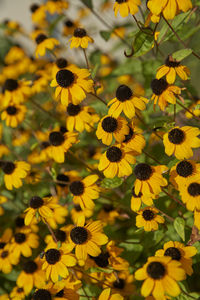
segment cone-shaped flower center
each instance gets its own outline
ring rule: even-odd
[[[105,118],[104,118],[102,122],[102,126],[103,130],[109,133],[114,132],[117,128],[118,124],[116,119],[112,117],[107,117]]]
[[[171,143],[176,144],[177,144],[177,145],[182,143],[184,141],[185,135],[184,131],[180,129],[176,128],[174,129],[172,129],[168,134],[168,138]]]
[[[26,238],[26,235],[23,233],[17,233],[14,235],[15,241],[16,243],[21,244],[24,242],[25,242]]]
[[[122,290],[125,286],[125,280],[120,278],[118,278],[120,279],[113,282],[113,287],[117,289],[121,289]]]
[[[113,146],[111,147],[106,151],[106,155],[107,159],[111,162],[119,162],[121,160],[122,156],[122,151],[117,147]]]
[[[176,170],[178,174],[179,175],[183,177],[187,177],[191,175],[192,175],[193,171],[193,167],[191,163],[189,161],[185,160],[184,160],[179,163],[178,164],[176,168]]]
[[[39,7],[39,5],[37,4],[33,4],[30,6],[30,10],[33,14]]]
[[[195,197],[200,195],[200,184],[195,182],[193,183],[191,183],[188,187],[188,192],[191,196]]]
[[[75,78],[74,74],[69,70],[65,69],[58,71],[56,75],[56,80],[59,86],[65,88],[69,87],[74,82]]]
[[[81,28],[76,28],[74,31],[74,37],[77,37],[82,38],[86,36],[87,34],[85,29]]]
[[[142,214],[143,218],[147,221],[151,221],[150,220],[154,219],[155,215],[153,211],[148,209],[145,209]]]
[[[52,249],[47,250],[46,254],[45,252],[46,261],[50,264],[52,265],[57,263],[60,259],[61,255],[59,250],[55,249],[52,248]]]
[[[169,56],[168,56],[166,60],[165,61],[165,65],[169,67],[173,67],[174,68],[179,66],[180,64],[180,62],[175,60],[173,60],[173,58]]]
[[[62,145],[62,144],[64,141],[65,140],[64,137],[62,133],[58,131],[53,131],[55,132],[51,132],[49,136],[49,140],[51,145],[55,146],[59,146]]]
[[[4,90],[13,91],[17,89],[18,88],[18,84],[17,80],[11,79],[7,79],[4,84],[3,89]]]
[[[164,256],[169,256],[174,260],[175,260],[179,261],[181,258],[181,254],[180,250],[175,247],[169,247],[169,248],[165,250]]]
[[[158,96],[160,95],[167,89],[168,85],[167,81],[165,79],[161,78],[162,79],[156,79],[152,80],[151,85],[152,90],[154,94]]]
[[[3,251],[1,254],[1,258],[3,258],[3,259],[7,257],[8,257],[9,253],[8,251]]]
[[[24,272],[28,274],[33,274],[38,268],[37,264],[33,261],[29,261],[25,263],[23,267]]]
[[[166,272],[165,267],[162,263],[158,262],[153,262],[149,263],[149,264],[147,268],[147,272],[150,277],[154,279],[159,279],[163,278]]]
[[[67,186],[67,184],[69,181],[69,177],[67,175],[63,174],[58,174],[56,178],[57,181],[60,181],[64,183],[56,183],[60,186],[63,187]]]
[[[8,174],[12,174],[15,169],[15,164],[12,162],[7,162],[3,163],[2,169],[4,173],[10,175]]]
[[[50,300],[52,299],[51,295],[49,291],[44,289],[38,289],[34,294],[33,296],[33,300]]]
[[[83,227],[78,226],[74,228],[73,228],[70,233],[71,240],[76,244],[82,244],[86,242],[88,238],[88,234],[87,230]]]
[[[131,98],[133,94],[131,89],[127,86],[125,85],[121,85],[117,88],[116,93],[116,97],[119,101],[123,102],[130,99]]]
[[[10,115],[16,115],[17,111],[17,108],[14,106],[8,106],[6,109],[7,114]]]
[[[37,208],[41,207],[44,203],[43,199],[41,197],[37,196],[33,196],[30,200],[29,204],[31,208],[37,209]]]
[[[148,180],[150,178],[153,171],[151,167],[151,166],[147,165],[149,164],[143,163],[138,164],[135,168],[134,171],[136,178],[142,181]]]
[[[74,25],[74,23],[70,20],[68,20],[64,22],[65,26],[68,27],[73,27]]]
[[[69,187],[70,191],[73,195],[78,196],[82,195],[84,191],[84,184],[80,181],[75,181],[71,183]]]
[[[107,252],[103,253],[102,253],[96,257],[92,257],[92,258],[95,262],[97,265],[98,266],[102,268],[106,268],[109,264],[108,258],[110,257],[109,253]]]
[[[59,229],[58,228],[55,232],[56,239],[59,241],[64,242],[65,242],[66,238],[67,237],[65,232]]]
[[[35,39],[36,43],[39,44],[43,42],[43,41],[47,39],[47,36],[43,34],[39,34]]]
[[[79,105],[75,105],[71,103],[67,106],[67,112],[70,116],[74,116],[78,115],[81,110],[81,106]]]
[[[67,67],[68,63],[66,59],[64,58],[58,58],[56,61],[56,63],[57,67],[61,69]]]

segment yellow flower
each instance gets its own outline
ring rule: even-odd
[[[200,116],[200,110],[199,108],[200,100],[197,99],[199,98],[195,99],[195,103],[193,103],[190,107],[189,105],[189,110],[196,116]],[[193,118],[193,115],[188,111],[186,111],[185,114],[186,118],[191,119]]]
[[[199,128],[190,126],[178,127],[178,126],[173,128],[167,133],[163,136],[163,141],[165,148],[165,153],[169,156],[173,155],[174,154],[176,158],[181,159],[187,159],[193,156],[193,153],[192,148],[196,148],[200,147],[200,139],[197,137],[200,133],[200,132]]]
[[[15,257],[12,253],[11,248],[9,244],[8,244],[2,249],[0,249],[0,271],[1,271],[6,274],[10,273],[12,270],[12,265],[17,265],[19,262],[19,257]]]
[[[70,48],[76,48],[80,47],[84,49],[88,47],[88,43],[94,43],[94,40],[90,37],[87,34],[86,30],[82,28],[76,28],[74,31],[73,37],[69,40],[71,41]]]
[[[196,208],[199,212],[200,210],[200,182],[198,177],[198,182],[196,179],[196,181],[192,179],[186,184],[179,187],[180,194],[181,196],[181,200],[186,204],[186,208],[191,211],[194,211]]]
[[[153,0],[149,0],[147,4],[148,7],[152,13],[153,14],[157,16],[163,13],[164,17],[171,20],[172,19],[181,11],[186,12],[190,9],[192,8],[192,4],[190,0],[181,0],[183,1],[175,0],[171,0],[169,1],[165,0],[161,2],[162,1]]]
[[[141,3],[141,1],[139,0],[115,0],[115,3],[113,9],[116,17],[118,12],[118,10],[122,17],[127,17],[130,12],[131,15],[135,15],[138,11],[138,7]]]
[[[64,10],[68,8],[68,2],[64,0],[52,1],[54,0],[48,0],[45,4],[45,9],[48,13],[53,14],[60,14],[64,13]]]
[[[71,251],[74,247],[75,249],[75,254],[77,258],[80,265],[83,265],[87,258],[87,254],[91,255],[92,256],[98,256],[101,252],[100,246],[105,244],[109,241],[106,235],[102,233],[102,229],[103,225],[100,221],[95,221],[93,222],[91,221],[85,225],[85,217],[83,216],[79,218],[79,219],[76,226],[71,230],[69,240],[71,247],[70,246]]]
[[[82,210],[83,209],[84,210],[86,208],[92,210],[94,207],[95,206],[93,201],[91,200],[96,199],[99,197],[99,193],[100,189],[96,184],[95,182],[98,180],[98,176],[96,175],[90,175],[81,180],[77,180],[70,183],[69,188],[69,189],[73,196],[73,200],[75,204],[79,204]]]
[[[17,104],[11,104],[5,108],[1,114],[1,119],[6,121],[6,126],[9,126],[13,128],[17,127],[23,121],[25,117],[26,111],[27,111],[26,106]]]
[[[100,219],[102,221],[105,226],[109,224],[111,225],[115,223],[115,219],[120,216],[119,212],[116,209],[112,204],[107,204],[105,203],[102,207],[102,208],[98,215],[98,219]]]
[[[0,143],[0,158],[4,156],[4,155],[8,155],[10,152],[10,151],[6,145]]]
[[[45,27],[47,25],[45,9],[45,5],[32,4],[30,8],[30,10],[32,14],[32,19],[33,23],[35,23],[41,26],[41,27]]]
[[[176,78],[176,74],[183,80],[187,80],[189,75],[190,75],[190,70],[185,66],[181,65],[181,63],[180,62],[175,60],[172,56],[168,56],[165,62],[165,65],[162,66],[158,68],[156,76],[157,79],[163,78],[161,77],[166,76],[166,80],[169,84],[173,84],[174,83]]]
[[[47,220],[51,228],[56,229],[58,226],[58,224],[63,224],[66,220],[66,216],[68,215],[68,211],[67,207],[64,206],[59,204],[58,201],[59,200],[57,196],[53,196],[52,199],[52,204],[56,205],[55,206],[53,209],[53,216],[51,217],[47,217]]]
[[[23,184],[21,179],[26,177],[28,172],[30,169],[30,165],[27,163],[23,161],[15,161],[14,163],[9,161],[4,161],[6,162],[1,161],[0,166],[2,169],[5,175],[4,174],[4,179],[5,185],[8,190],[12,190],[14,188],[12,187],[18,188],[22,186],[22,184]]]
[[[56,73],[55,78],[52,80],[51,85],[52,87],[56,87],[55,95],[56,99],[60,94],[61,102],[62,104],[66,106],[71,102],[75,105],[79,104],[83,101],[82,100],[86,98],[86,92],[89,93],[93,92],[93,80],[86,78],[90,76],[90,72],[86,69],[80,69],[76,67],[72,66],[69,66],[68,68],[60,70]]]
[[[155,208],[150,207],[146,207],[143,209],[138,211],[137,214],[138,214],[136,217],[136,226],[139,228],[143,227],[145,231],[151,231],[158,230],[158,223],[164,223],[164,219],[162,216],[158,215],[157,216],[158,210]]]
[[[171,259],[171,257],[163,256],[165,257],[149,257],[147,262],[142,268],[138,269],[135,273],[135,278],[138,280],[145,280],[142,286],[141,290],[141,294],[146,297],[152,294],[155,299],[164,299],[165,293],[171,296],[175,297],[179,295],[181,291],[177,282],[185,279],[185,272],[182,268],[180,262]]]
[[[133,284],[134,277],[133,274],[130,274],[129,271],[125,271],[118,273],[114,274],[114,272],[111,273],[106,276],[105,284],[103,284],[103,287],[106,288],[109,286],[112,288],[113,293],[120,293],[120,295],[125,297],[130,295],[134,295],[135,286]]]
[[[101,119],[98,125],[96,133],[98,139],[102,140],[103,144],[108,145],[110,145],[112,142],[114,137],[116,141],[120,143],[121,142],[124,140],[126,135],[128,135],[129,131],[129,128],[126,119],[125,119],[121,117],[115,118],[108,115],[107,115]]]
[[[64,134],[59,131],[52,131],[49,135],[50,148],[49,146],[48,148],[48,152],[49,156],[57,162],[59,163],[63,163],[65,160],[65,154],[72,145],[72,144],[77,143],[77,133],[73,133],[69,132],[64,133]]]
[[[11,293],[10,294],[10,299],[13,300],[21,300],[25,299],[25,293],[23,287],[16,287],[18,286],[14,287]]]
[[[143,203],[148,206],[154,205],[153,204],[153,199],[156,197],[152,194],[153,195],[143,195],[140,191],[139,194],[136,194],[135,191],[135,187],[133,187],[132,190],[131,205],[131,209],[136,212],[139,210],[142,204]]]
[[[44,56],[46,52],[47,48],[48,50],[52,50],[56,47],[55,46],[59,45],[59,41],[54,38],[46,38],[48,37],[44,34],[39,34],[35,39],[37,45],[36,49],[35,54],[37,58],[40,56]]]
[[[185,246],[183,243],[170,241],[166,243],[165,242],[163,249],[159,250],[157,250],[155,256],[161,257],[165,256],[169,256],[173,259],[171,260],[179,261],[181,264],[186,273],[187,274],[191,276],[193,272],[192,265],[192,261],[191,257],[197,254],[197,250],[195,247],[191,246]]]
[[[80,25],[75,21],[70,20],[72,19],[68,19],[64,21],[63,28],[63,35],[66,36],[71,35],[75,32],[73,31]]]
[[[45,282],[45,274],[43,270],[41,268],[41,264],[38,259],[34,260],[29,260],[23,264],[22,270],[18,277],[16,282],[18,286],[18,287],[23,288],[26,295],[30,293],[33,288],[33,287],[40,288],[44,286]]]
[[[27,143],[29,139],[31,134],[30,135],[30,131],[24,130],[23,128],[19,128],[19,130],[17,131],[15,131],[12,141],[12,145],[16,147],[22,146],[26,144]]]
[[[5,63],[8,64],[12,64],[16,63],[16,62],[21,60],[25,57],[25,53],[23,49],[19,46],[16,45],[16,46],[11,47],[7,54],[6,55],[4,59]]]
[[[161,78],[162,79],[155,79],[151,82],[151,86],[153,93],[151,100],[154,100],[154,107],[155,107],[157,103],[163,112],[168,104],[168,103],[175,104],[176,104],[176,97],[175,95],[181,94],[181,88],[172,85],[168,85],[167,81],[165,79]]]
[[[107,288],[103,290],[99,296],[98,300],[122,300],[125,298],[119,294],[111,294],[111,288]]]
[[[136,160],[135,159],[130,151],[121,147],[120,145],[116,145],[109,148],[107,150],[101,157],[99,161],[98,169],[103,172],[105,177],[110,178],[114,178],[115,176],[120,177],[128,176],[132,174],[132,169],[130,165],[130,164],[134,164]]]
[[[77,223],[79,218],[82,216],[84,216],[86,218],[90,218],[93,214],[93,210],[86,208],[85,208],[82,210],[79,204],[75,204],[70,213],[71,215],[72,220],[75,225]]]
[[[135,110],[137,109],[141,110],[145,110],[146,106],[145,103],[149,102],[146,98],[139,96],[134,95],[131,89],[126,85],[120,85],[117,89],[116,93],[116,97],[109,102],[108,106],[112,105],[109,109],[108,114],[116,118],[123,112],[128,118],[132,119],[135,115]]]
[[[157,166],[151,166],[145,163],[141,163],[137,164],[134,170],[135,176],[136,176],[136,180],[134,184],[135,190],[135,194],[139,195],[140,191],[144,196],[147,196],[154,197],[154,195],[158,195],[161,191],[161,187],[166,186],[167,184],[167,180],[163,177],[162,173],[166,172],[168,168],[167,167],[163,165]]]
[[[132,122],[129,126],[129,132],[125,137],[125,138],[122,142],[122,147],[123,147],[132,151],[133,151],[134,155],[135,156],[140,155],[142,151],[146,144],[144,136],[142,134],[142,130],[139,128],[135,126],[134,122]]]
[[[17,104],[22,103],[30,96],[31,92],[31,90],[29,86],[30,82],[28,81],[18,81],[14,79],[9,78],[4,82],[3,89],[4,90],[3,99],[2,99],[5,106],[9,106],[12,101],[12,104]]]
[[[89,107],[87,106],[73,105],[75,104],[69,103],[68,107],[67,105],[67,110],[66,127],[70,132],[74,131],[74,129],[78,131],[78,132],[82,132],[85,128],[86,130],[86,124],[90,127],[89,125],[92,123],[92,118],[90,114],[89,113]]]
[[[76,265],[76,260],[74,256],[65,251],[65,249],[61,247],[59,250],[54,248],[48,249],[45,253],[44,258],[45,260],[42,266],[42,270],[44,270],[46,274],[46,278],[47,280],[51,279],[54,283],[58,281],[58,276],[65,278],[69,275],[69,271],[68,271],[67,267],[71,267]]]

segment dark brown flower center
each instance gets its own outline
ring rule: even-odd
[[[91,257],[95,262],[98,267],[105,268],[109,265],[109,263],[108,259],[110,256],[108,252],[104,252],[106,253],[102,253],[96,257]]]
[[[50,143],[48,142],[42,142],[40,145],[41,149],[45,149],[49,147],[50,145]]]
[[[180,250],[175,247],[169,247],[169,248],[165,250],[164,255],[165,256],[169,256],[174,260],[175,260],[179,261],[181,258],[181,254]]]
[[[15,219],[15,223],[16,227],[20,228],[24,226],[25,225],[24,222],[24,218],[20,217],[18,217]]]
[[[130,99],[131,98],[133,94],[131,89],[127,86],[125,85],[121,85],[117,88],[116,93],[116,97],[119,101],[123,102]]]
[[[8,251],[3,251],[1,254],[1,258],[3,258],[3,259],[7,257],[8,257],[9,253]]]
[[[136,178],[142,181],[148,180],[151,176],[153,171],[151,167],[151,166],[147,165],[149,164],[143,163],[138,164],[135,168],[134,171]]]
[[[103,206],[103,210],[108,213],[114,210],[115,209],[113,205],[111,204],[104,204]]]
[[[166,66],[174,68],[179,66],[180,64],[180,62],[175,60],[172,60],[174,59],[170,56],[169,55],[165,61],[165,64]]]
[[[106,151],[106,155],[107,159],[111,162],[119,162],[121,160],[122,156],[122,151],[117,147],[113,146],[111,147]]]
[[[83,194],[84,190],[84,186],[83,182],[79,181],[74,181],[70,184],[69,188],[71,193],[75,196],[79,196]]]
[[[17,80],[13,79],[7,79],[4,84],[3,89],[3,91],[7,90],[9,91],[13,91],[17,89],[18,88],[18,84]]]
[[[69,181],[69,176],[68,176],[64,174],[58,174],[56,178],[57,181],[61,181],[58,183],[57,184],[61,187],[66,187],[68,185]]]
[[[185,160],[181,161],[181,162],[177,164],[176,170],[179,176],[185,177],[185,178],[192,175],[193,171],[193,165],[188,161],[186,160]]]
[[[43,207],[44,202],[42,198],[38,196],[33,196],[30,200],[29,204],[31,208],[37,209],[41,207],[42,205]]]
[[[150,221],[154,219],[155,215],[153,211],[148,209],[145,209],[142,214],[143,218],[147,221]]]
[[[74,74],[70,71],[66,69],[62,69],[64,70],[59,70],[56,75],[56,80],[59,86],[65,88],[66,88],[73,84],[73,83],[75,79],[75,78]]]
[[[25,290],[21,287],[19,288],[17,288],[17,293],[23,293],[24,291]]]
[[[79,206],[81,205],[76,204],[78,205],[74,205],[74,209],[78,212],[82,211],[81,207]]]
[[[125,280],[120,278],[119,279],[113,282],[113,287],[117,289],[122,289],[120,290],[124,289],[125,285]]]
[[[70,27],[69,28],[74,26],[74,23],[70,20],[66,20],[64,23],[66,27]]]
[[[65,140],[63,135],[62,133],[58,131],[53,131],[55,132],[51,132],[49,136],[49,140],[51,145],[55,146],[59,146],[63,144],[64,140]]]
[[[16,115],[17,111],[17,108],[14,106],[8,106],[6,109],[7,114],[12,115]]]
[[[64,289],[60,290],[58,293],[57,292],[55,296],[59,298],[63,298],[64,297],[65,299],[64,294]]]
[[[120,4],[127,2],[127,0],[116,0],[117,3]]]
[[[36,43],[39,44],[43,42],[43,41],[47,39],[47,36],[43,34],[39,34],[35,39]]]
[[[14,236],[15,241],[17,244],[21,244],[25,242],[26,238],[26,235],[23,233],[16,233]]]
[[[55,232],[56,239],[59,241],[64,242],[66,241],[66,236],[67,238],[66,232],[62,231],[64,230],[57,229]]]
[[[164,276],[166,272],[165,266],[162,263],[158,262],[153,262],[149,263],[149,264],[147,268],[147,272],[150,277],[154,279],[162,279]]]
[[[30,10],[33,14],[39,7],[39,5],[37,4],[33,4],[30,6]]]
[[[160,95],[167,89],[168,85],[167,81],[165,79],[161,78],[162,79],[156,79],[152,80],[151,85],[152,90],[154,94],[158,96]]]
[[[111,133],[115,131],[117,129],[118,125],[117,119],[116,119],[112,117],[107,117],[105,118],[104,118],[102,122],[102,126],[103,130],[109,133]]]
[[[39,289],[34,293],[33,298],[33,300],[51,300],[52,298],[52,297],[49,291],[44,289]]]
[[[3,249],[5,247],[6,243],[4,242],[0,242],[0,249]]]
[[[60,260],[61,255],[59,250],[55,249],[51,248],[53,249],[46,250],[48,251],[45,254],[46,262],[47,260],[48,264],[54,265],[55,264]]]
[[[77,37],[82,38],[86,36],[87,34],[85,29],[81,28],[76,28],[74,31],[74,37]]]
[[[177,145],[182,143],[184,141],[185,135],[184,131],[180,129],[176,128],[174,129],[172,129],[168,134],[168,138],[170,142]]]
[[[76,244],[83,244],[87,241],[88,237],[88,233],[86,229],[83,227],[78,226],[74,228],[73,228],[70,233],[71,240]]]
[[[61,69],[67,67],[68,63],[66,59],[64,58],[59,58],[56,60],[56,64],[59,69]]]
[[[23,267],[24,272],[28,274],[33,274],[38,268],[37,264],[33,261],[29,261],[25,263]]]
[[[191,196],[195,197],[200,196],[200,184],[195,182],[193,183],[191,183],[188,187],[188,192]]]
[[[79,105],[75,105],[71,103],[67,106],[67,112],[70,116],[74,116],[78,115],[81,110],[81,106]]]
[[[8,175],[13,173],[15,169],[15,164],[12,162],[6,162],[4,163],[3,161],[2,169],[5,174],[9,174]]]

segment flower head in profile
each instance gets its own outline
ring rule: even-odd
[[[35,39],[35,41],[37,45],[35,52],[35,55],[38,59],[39,56],[43,56],[45,55],[47,50],[52,50],[56,47],[55,46],[59,45],[59,41],[57,39],[53,38],[49,38],[44,34],[39,34]]]
[[[146,297],[152,294],[155,299],[165,299],[165,295],[167,294],[171,296],[175,297],[179,295],[181,291],[179,286],[177,282],[185,279],[185,271],[183,270],[180,262],[174,260],[170,257],[165,256],[163,257],[149,257],[147,262],[142,268],[138,269],[135,273],[135,278],[138,280],[144,280],[141,290],[141,294]]]
[[[169,156],[173,155],[174,154],[176,158],[180,159],[187,159],[193,156],[193,153],[192,148],[196,148],[200,147],[200,140],[198,137],[200,134],[200,129],[196,127],[189,126],[185,126],[181,127],[176,126],[163,136],[163,141],[165,148],[165,153]]]
[[[163,223],[164,223],[164,219],[162,216],[158,215],[158,210],[155,208],[150,207],[146,207],[143,209],[138,211],[137,214],[138,214],[136,217],[136,226],[139,228],[143,227],[145,231],[151,231],[158,230],[158,224]]]
[[[92,256],[98,256],[101,252],[100,246],[105,244],[109,241],[106,235],[102,233],[102,229],[103,225],[100,221],[89,221],[86,225],[85,222],[85,217],[83,216],[81,217],[80,217],[75,227],[72,228],[69,239],[71,251],[74,247],[75,249],[75,254],[77,258],[80,265],[83,265],[87,258],[88,254]]]
[[[113,9],[116,17],[118,12],[118,11],[123,18],[128,16],[129,14],[134,15],[138,12],[138,7],[141,3],[141,1],[139,0],[115,0],[114,6]]]
[[[135,115],[135,113],[136,109],[140,110],[144,110],[146,108],[146,104],[148,101],[147,99],[141,96],[134,95],[133,91],[126,85],[121,85],[117,88],[116,93],[116,97],[109,102],[108,106],[112,105],[109,109],[108,114],[116,118],[123,112],[128,118],[132,119]]]
[[[171,260],[179,261],[181,264],[186,273],[187,274],[191,276],[193,272],[192,265],[192,261],[191,257],[192,257],[197,254],[197,249],[193,246],[186,246],[182,243],[175,241],[176,242],[170,241],[166,243],[165,242],[163,249],[159,250],[157,250],[155,256],[161,257],[165,256],[169,256],[173,259]]]
[[[189,75],[190,75],[190,70],[185,66],[181,65],[181,62],[177,61],[178,60],[173,59],[173,57],[169,55],[166,60],[165,63],[165,64],[158,68],[157,72],[156,77],[158,80],[164,76],[166,76],[166,80],[168,84],[172,84],[175,82],[176,76],[177,75],[183,80],[187,80]]]
[[[176,95],[182,94],[181,93],[181,88],[177,87],[178,86],[169,85],[165,79],[161,78],[160,79],[156,79],[152,80],[151,85],[151,86],[153,93],[151,100],[154,100],[154,107],[155,107],[157,103],[158,105],[163,112],[168,105],[168,103],[175,104],[176,102]]]
[[[86,97],[86,93],[90,93],[93,92],[93,80],[87,78],[90,76],[90,72],[86,69],[80,69],[76,67],[72,66],[70,66],[65,69],[62,69],[57,72],[54,79],[52,80],[51,85],[52,87],[56,87],[55,96],[57,99],[60,95],[61,103],[66,106],[70,103],[74,103],[72,104],[77,105],[81,103]]]
[[[88,43],[94,43],[94,40],[89,36],[87,34],[86,30],[83,28],[77,28],[74,30],[73,37],[69,40],[71,41],[70,48],[76,48],[80,47],[84,49],[88,47]]]

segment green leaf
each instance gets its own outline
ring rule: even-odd
[[[178,60],[176,61],[181,61],[191,54],[192,53],[192,49],[188,48],[187,49],[183,49],[175,52],[172,54],[173,59]]]
[[[116,188],[120,186],[123,182],[123,179],[121,178],[116,177],[112,179],[108,178],[104,178],[102,182],[101,181],[101,186],[105,188]]]
[[[145,33],[140,31],[136,36],[133,47],[134,49],[134,57],[138,57],[143,55],[152,49],[152,47],[154,43],[154,39],[153,35],[148,35]]]
[[[176,231],[183,241],[185,241],[185,220],[183,218],[179,217],[177,217],[174,221],[174,227]]]
[[[108,41],[109,40],[111,35],[111,31],[100,31],[100,34],[102,38],[106,41]]]
[[[88,8],[93,9],[93,5],[92,0],[82,0],[82,4],[83,2]]]

